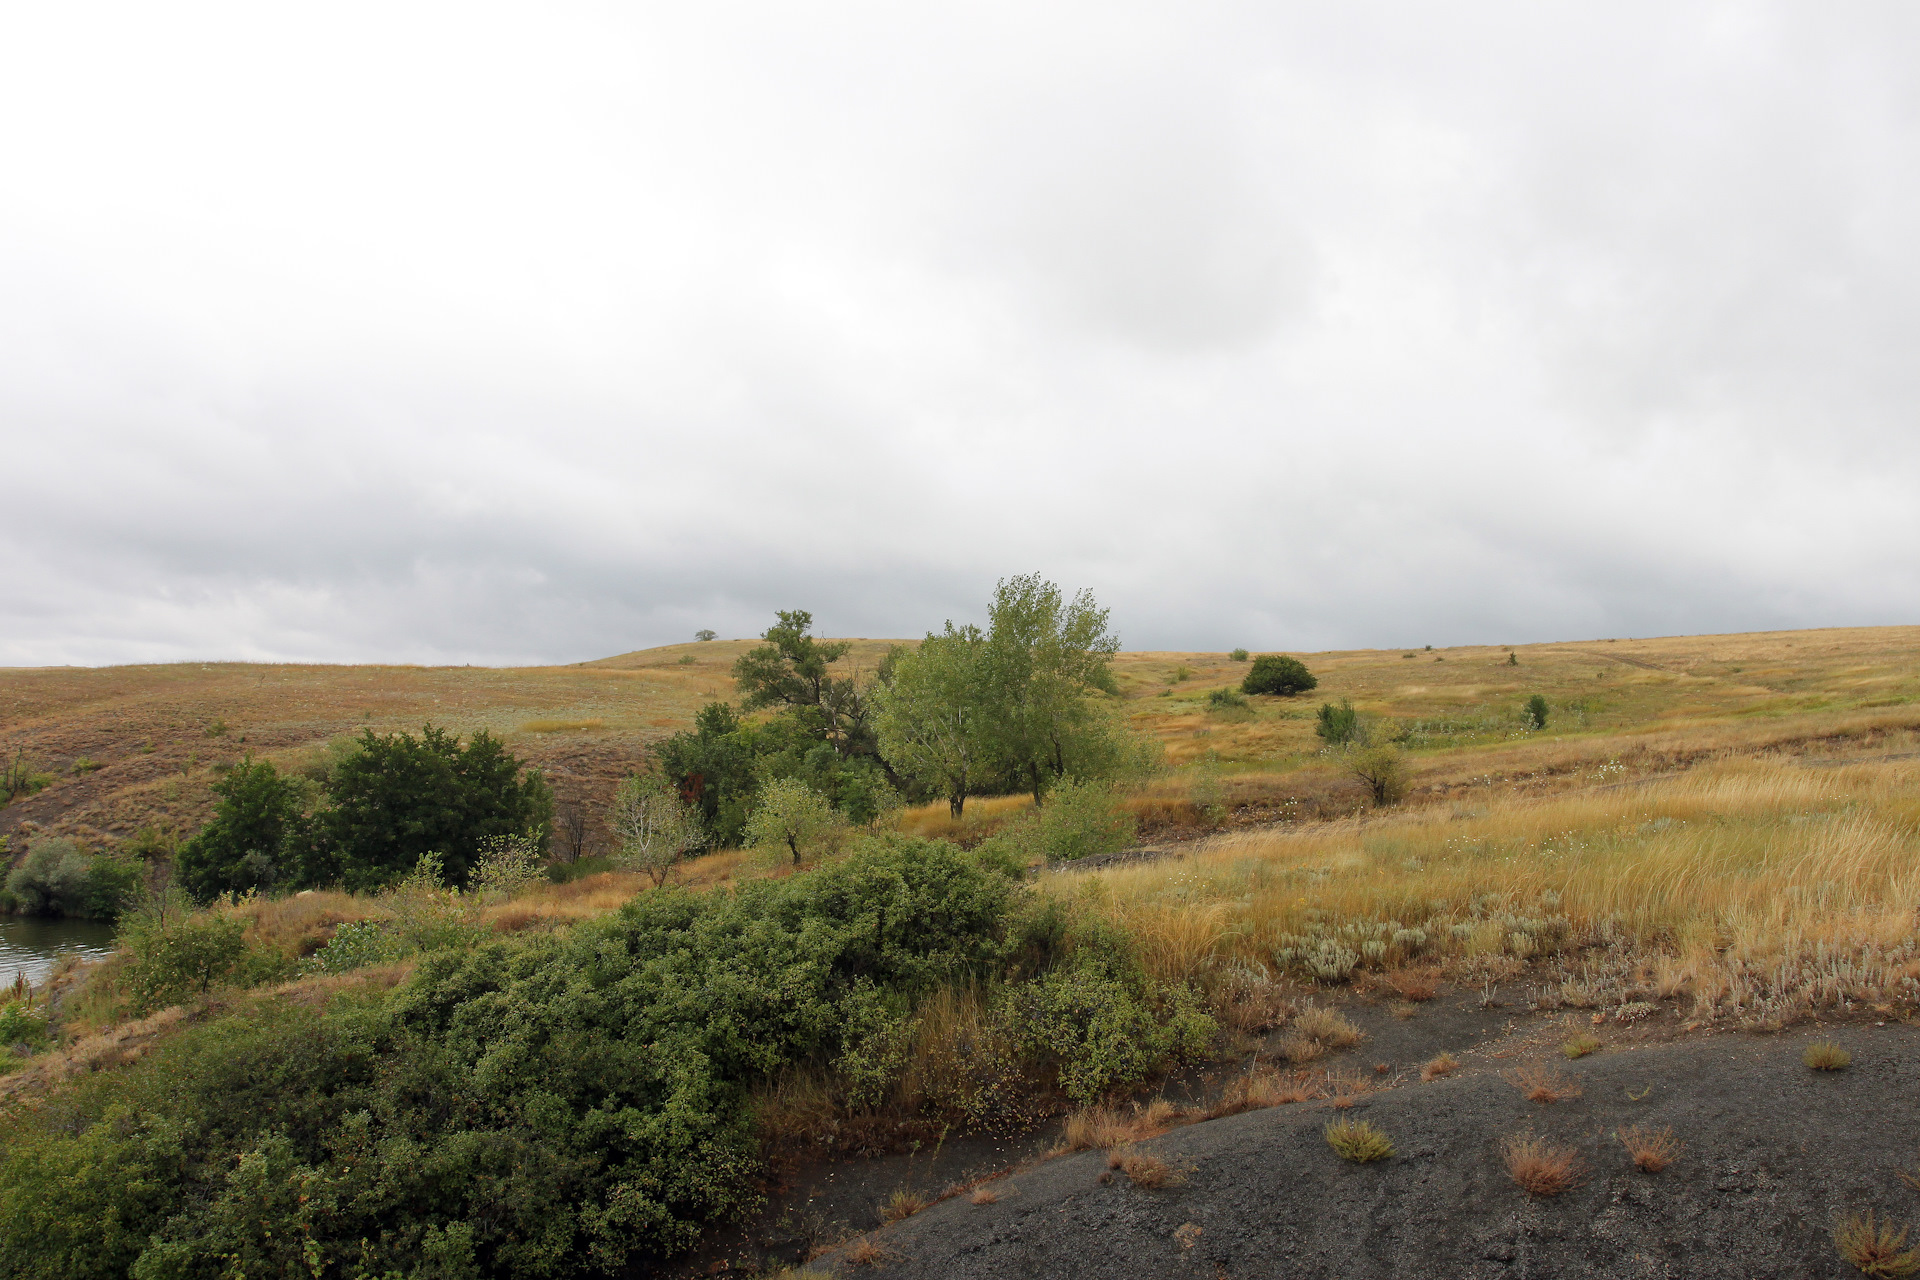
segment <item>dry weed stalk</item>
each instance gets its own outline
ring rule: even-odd
[[[1551,1104],[1581,1096],[1581,1087],[1577,1080],[1552,1065],[1528,1065],[1515,1070],[1510,1078],[1526,1099],[1535,1103]]]
[[[893,1191],[880,1208],[882,1219],[889,1223],[901,1221],[927,1208],[933,1201],[931,1197],[921,1192],[902,1187]]]
[[[1866,1275],[1881,1278],[1909,1277],[1920,1271],[1920,1255],[1906,1248],[1908,1227],[1895,1228],[1891,1222],[1877,1222],[1873,1211],[1852,1215],[1836,1226],[1834,1233],[1835,1245],[1843,1258]]]
[[[1631,1126],[1619,1131],[1617,1135],[1638,1168],[1647,1173],[1660,1173],[1684,1152],[1684,1145],[1676,1141],[1670,1126],[1658,1130],[1642,1126]]]
[[[869,1237],[862,1236],[847,1246],[844,1258],[849,1265],[859,1267],[878,1267],[888,1259],[891,1253]]]
[[[1502,1159],[1513,1181],[1531,1195],[1546,1197],[1558,1195],[1579,1185],[1583,1179],[1583,1171],[1575,1150],[1532,1135],[1514,1135],[1502,1144]]]
[[[1109,1152],[1108,1164],[1109,1170],[1117,1170],[1125,1174],[1133,1186],[1148,1190],[1160,1189],[1182,1183],[1185,1179],[1160,1157],[1128,1147],[1121,1147]]]

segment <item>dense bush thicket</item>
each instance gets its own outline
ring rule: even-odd
[[[1265,694],[1293,696],[1317,687],[1317,679],[1298,659],[1285,655],[1262,655],[1254,659],[1241,685],[1243,693],[1255,695]]]
[[[38,915],[86,917],[111,920],[116,918],[140,891],[144,870],[137,861],[106,855],[89,855],[77,842],[66,838],[42,838],[31,843],[24,861],[6,876],[0,909]]]
[[[1030,909],[1011,863],[942,843],[889,838],[818,871],[702,896],[663,890],[565,934],[432,953],[393,994],[344,997],[324,1012],[275,1001],[181,1032],[127,1071],[94,1077],[0,1126],[0,1273],[23,1277],[294,1275],[546,1276],[605,1274],[691,1245],[703,1225],[750,1206],[756,1157],[748,1087],[789,1064],[818,1063],[875,1096],[884,1089],[916,1001],[944,985],[1016,979],[999,1005],[1014,1036],[1078,1098],[1130,1082],[1211,1038],[1212,1024],[1183,998],[1155,992],[1119,940],[1065,949],[1059,913]],[[212,926],[182,954],[178,979],[189,986],[238,957],[237,940]]]
[[[474,858],[492,841],[528,836],[543,847],[553,819],[553,796],[538,770],[524,769],[501,741],[482,729],[463,746],[458,737],[427,724],[420,735],[364,733],[348,750],[337,751],[314,781],[281,775],[270,761],[244,760],[212,787],[218,799],[214,820],[183,847],[175,863],[178,881],[202,901],[226,892],[335,885],[361,891],[390,885],[411,871],[426,853],[440,854],[443,873],[454,885],[466,885]]]

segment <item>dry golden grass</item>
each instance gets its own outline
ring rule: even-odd
[[[861,1267],[879,1267],[891,1256],[889,1251],[869,1237],[863,1236],[848,1244],[844,1256],[845,1260],[850,1266]]]
[[[1847,1069],[1851,1064],[1851,1052],[1830,1041],[1822,1041],[1809,1044],[1803,1054],[1803,1061],[1806,1066],[1816,1071],[1838,1071]]]
[[[1579,1097],[1582,1091],[1577,1080],[1552,1065],[1528,1065],[1516,1069],[1509,1077],[1527,1100],[1538,1103],[1551,1104]]]
[[[1185,1179],[1165,1161],[1158,1156],[1128,1148],[1118,1148],[1109,1153],[1109,1167],[1125,1174],[1133,1186],[1148,1190],[1156,1190],[1180,1184]]]
[[[882,1204],[879,1211],[883,1220],[889,1223],[900,1221],[912,1216],[934,1203],[933,1197],[912,1189],[902,1187],[894,1190]]]
[[[1007,822],[1033,806],[1030,794],[999,797],[975,797],[967,800],[963,817],[957,821],[952,818],[948,804],[943,801],[901,809],[894,817],[896,828],[915,837],[947,839],[969,844],[992,834]]]
[[[1387,975],[1387,982],[1404,1000],[1415,1003],[1431,1001],[1437,994],[1440,974],[1437,968],[1431,967],[1397,969]]]
[[[1910,868],[1920,863],[1920,761],[1887,760],[1818,768],[1771,759],[1725,761],[1651,784],[1535,799],[1492,796],[1466,810],[1414,812],[1217,837],[1180,860],[1044,874],[1041,887],[1134,931],[1156,977],[1213,983],[1224,962],[1245,966],[1268,961],[1274,938],[1309,932],[1315,920],[1395,923],[1425,930],[1428,954],[1440,960],[1535,955],[1544,943],[1499,923],[1499,917],[1563,918],[1568,942],[1616,936],[1647,949],[1671,990],[1689,989],[1695,1017],[1776,1015],[1841,1000],[1919,992],[1920,886]]]
[[[1905,1226],[1896,1229],[1892,1223],[1876,1221],[1873,1211],[1852,1215],[1836,1226],[1834,1236],[1836,1248],[1845,1260],[1866,1275],[1881,1278],[1908,1277],[1920,1272],[1920,1254],[1906,1248],[1908,1230]]]
[[[976,1206],[987,1206],[998,1202],[1002,1197],[1002,1192],[990,1186],[983,1186],[976,1189],[969,1197],[970,1203]]]
[[[1531,1195],[1543,1197],[1555,1196],[1580,1185],[1583,1180],[1583,1170],[1576,1152],[1572,1149],[1532,1135],[1514,1135],[1502,1144],[1502,1158],[1508,1172],[1516,1184]]]
[[[1676,1141],[1670,1126],[1658,1130],[1642,1126],[1630,1126],[1619,1131],[1617,1135],[1637,1167],[1644,1172],[1657,1174],[1672,1164],[1684,1150],[1684,1145]]]
[[[1459,1068],[1459,1061],[1449,1052],[1442,1052],[1425,1063],[1421,1070],[1421,1078],[1423,1082],[1428,1082],[1451,1074]]]
[[[1329,1049],[1346,1048],[1358,1043],[1365,1034],[1347,1018],[1336,1010],[1312,1005],[1294,1018],[1290,1030],[1299,1037]]]

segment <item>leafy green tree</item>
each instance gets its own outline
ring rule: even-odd
[[[683,798],[678,788],[665,778],[654,776],[632,776],[623,781],[617,790],[609,821],[619,845],[618,862],[648,875],[656,887],[662,885],[687,853],[701,844],[704,838],[699,808]]]
[[[1107,629],[1109,611],[1098,607],[1090,591],[1081,591],[1067,602],[1056,585],[1030,573],[997,583],[984,650],[985,697],[993,751],[1008,779],[1041,801],[1055,781],[1070,774],[1092,778],[1114,770],[1121,754],[1115,727],[1093,700],[1094,693],[1118,693],[1110,665],[1120,643]]]
[[[799,865],[804,857],[830,848],[845,830],[845,819],[817,792],[797,780],[780,778],[762,788],[756,808],[747,826],[746,839],[753,847],[789,852],[795,866]]]
[[[766,642],[738,658],[732,671],[748,711],[779,705],[812,713],[804,720],[843,756],[872,755],[876,752],[869,701],[860,681],[852,675],[835,676],[828,669],[846,655],[851,645],[846,641],[821,641],[811,636],[812,618],[807,610],[777,611],[778,622],[761,636]]]
[[[327,804],[315,817],[316,839],[301,874],[307,884],[337,880],[355,891],[390,885],[413,868],[425,853],[442,853],[446,878],[456,886],[465,886],[472,861],[485,841],[528,834],[543,848],[549,835],[553,808],[552,794],[538,770],[524,770],[501,741],[482,729],[463,747],[458,737],[427,724],[418,738],[406,733],[381,736],[368,729],[358,741],[357,750],[337,763],[327,786]]]
[[[1254,659],[1241,687],[1243,692],[1249,694],[1273,694],[1283,696],[1293,696],[1317,687],[1317,680],[1299,659],[1284,655],[1262,655]]]
[[[182,847],[175,861],[175,878],[196,900],[204,902],[223,893],[271,888],[287,871],[287,856],[303,834],[306,797],[299,779],[281,775],[272,762],[248,756],[211,787],[218,800],[212,821]]]
[[[1537,693],[1529,698],[1524,708],[1523,715],[1529,727],[1538,730],[1545,728],[1549,717],[1549,706],[1544,696]]]
[[[755,769],[759,744],[755,728],[744,724],[729,704],[714,701],[697,712],[692,730],[675,734],[656,748],[654,760],[659,771],[677,785],[682,796],[699,808],[710,839],[723,846],[739,842],[759,784]]]
[[[918,650],[898,655],[890,671],[891,678],[881,696],[877,727],[881,753],[897,772],[947,800],[954,819],[962,816],[966,798],[989,780],[994,765],[987,638],[976,626],[956,627],[950,620],[943,634],[929,633]]]

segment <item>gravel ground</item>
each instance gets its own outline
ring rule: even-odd
[[[1400,1062],[1379,1078],[1399,1082],[1360,1098],[1345,1115],[1377,1124],[1397,1147],[1393,1158],[1366,1166],[1344,1163],[1325,1143],[1322,1126],[1340,1114],[1323,1101],[1278,1107],[1179,1128],[1141,1145],[1184,1173],[1184,1184],[1155,1192],[1136,1188],[1097,1151],[1053,1159],[992,1183],[1001,1199],[983,1207],[957,1196],[867,1237],[885,1251],[880,1273],[898,1280],[995,1278],[1304,1277],[1830,1277],[1859,1275],[1833,1248],[1832,1227],[1847,1214],[1872,1209],[1902,1225],[1920,1220],[1920,1194],[1898,1178],[1920,1155],[1920,1031],[1902,1023],[1811,1028],[1763,1038],[1734,1034],[1623,1041],[1570,1064],[1553,1052],[1568,1022],[1542,1019],[1481,1044],[1457,1075],[1421,1085]],[[1530,1132],[1574,1147],[1585,1170],[1584,1184],[1552,1199],[1530,1197],[1510,1180],[1499,1152],[1504,1138]],[[1669,1126],[1686,1147],[1678,1161],[1657,1176],[1637,1171],[1614,1134],[1626,1125]],[[1579,1082],[1581,1096],[1549,1105],[1525,1100],[1509,1076],[1517,1066],[1552,1062]],[[1814,1073],[1800,1062],[1807,1041],[1830,1035],[1854,1054],[1848,1071]],[[839,1275],[862,1274],[841,1249],[811,1264]],[[1342,1057],[1368,1070],[1389,1033]]]

